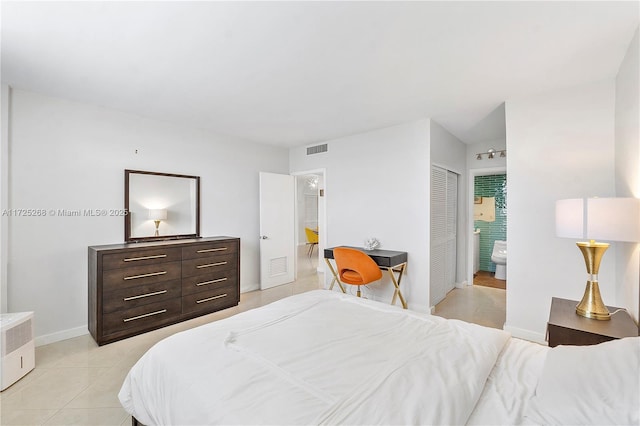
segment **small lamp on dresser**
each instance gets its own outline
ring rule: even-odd
[[[589,318],[599,320],[610,320],[610,314],[601,297],[598,281],[598,276],[601,259],[610,244],[594,241],[599,240],[629,242],[640,242],[640,199],[630,198],[581,198],[560,200],[556,202],[556,233],[558,237],[576,238],[589,240],[575,243],[583,254],[587,270],[588,278],[583,298],[576,308],[576,314]]]
[[[166,220],[167,218],[167,210],[165,209],[150,209],[148,215],[149,219],[154,221],[155,225],[155,232],[154,236],[159,236],[159,225],[162,220]]]

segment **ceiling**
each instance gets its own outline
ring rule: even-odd
[[[510,99],[614,77],[640,21],[638,2],[541,2],[205,2],[1,2],[2,35],[1,68],[3,82],[20,89],[98,105],[156,119],[204,129],[252,141],[287,147],[306,145],[426,117],[433,118],[466,143],[504,138],[504,102]]]

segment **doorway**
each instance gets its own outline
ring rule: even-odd
[[[507,177],[505,172],[485,172],[487,173],[476,174],[473,179],[473,260],[473,285],[478,285],[506,290],[507,280],[506,274],[507,236]]]
[[[321,169],[295,173],[296,191],[296,267],[296,279],[315,275],[323,271],[323,255],[326,238],[326,219],[324,190],[325,192],[325,172]]]
[[[507,201],[508,191],[506,167],[494,167],[496,168],[474,169],[469,170],[469,193],[468,228],[467,233],[471,236],[468,240],[468,273],[467,282],[476,285],[481,285],[484,276],[488,276],[495,283],[497,288],[506,288],[506,280],[502,280],[502,283],[494,281],[495,277],[495,264],[491,262],[491,256],[495,240],[507,241],[506,229],[507,225]],[[482,200],[476,197],[487,197],[486,203],[480,209],[476,208]],[[479,187],[476,196],[476,178],[482,183]],[[493,217],[487,217],[487,209],[489,213],[494,212]],[[485,176],[499,176],[496,178],[485,178]],[[489,220],[477,220],[478,216]]]
[[[289,175],[260,172],[260,288],[264,289],[292,282],[301,278],[312,277],[317,282],[317,274],[325,271],[321,265],[327,233],[325,199],[325,169],[318,169],[304,172],[293,173]],[[317,243],[312,246],[306,239],[305,227],[313,230],[317,236]]]

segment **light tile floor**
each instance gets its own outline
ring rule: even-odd
[[[461,320],[495,328],[502,329],[506,320],[506,290],[474,285],[461,288],[455,288],[449,292],[443,301],[436,305],[433,314],[447,318]]]
[[[98,347],[89,335],[85,335],[36,348],[36,368],[21,380],[0,394],[0,425],[131,425],[131,418],[121,407],[117,397],[118,392],[128,371],[144,352],[160,340],[177,332],[234,315],[234,314],[261,306],[291,295],[322,288],[322,274],[317,273],[318,257],[308,258],[303,245],[298,262],[298,278],[295,282],[266,290],[243,293],[238,306],[110,344]],[[493,309],[504,311],[504,296],[494,292],[505,291],[488,288],[470,287],[466,289],[452,291],[443,302],[436,307],[436,314],[445,317],[458,318],[487,325],[501,327],[504,322],[504,314],[496,314]]]

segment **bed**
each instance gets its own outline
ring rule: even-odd
[[[548,347],[512,338],[504,331],[405,310],[377,302],[325,290],[318,290],[290,297],[259,308],[173,335],[156,344],[132,367],[119,393],[120,404],[139,422],[146,425],[263,424],[277,425],[322,424],[478,424],[639,424],[639,390],[640,338],[628,338],[591,347]],[[594,373],[606,363],[603,374]]]

